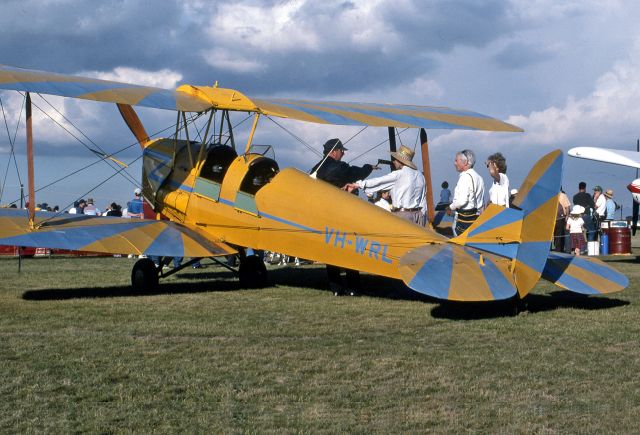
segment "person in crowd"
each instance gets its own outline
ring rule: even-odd
[[[134,191],[134,198],[128,202],[127,207],[128,218],[136,218],[143,219],[144,215],[143,202],[141,196],[141,189],[137,188]]]
[[[391,199],[390,191],[388,190],[378,191],[377,193],[375,205],[384,209],[385,210],[390,211],[392,210]]]
[[[107,210],[106,216],[122,217],[122,211],[121,206],[114,202],[110,205],[108,212]]]
[[[449,188],[449,184],[447,181],[443,181],[441,185],[440,199],[439,202],[436,207],[436,210],[441,211],[439,210],[444,210],[451,202],[451,192]]]
[[[584,210],[582,217],[587,234],[588,241],[594,241],[596,237],[595,225],[592,216],[595,206],[593,197],[586,192],[586,183],[582,180],[579,184],[579,191],[573,197],[573,204],[582,206]]]
[[[491,203],[505,207],[509,207],[509,180],[506,174],[507,167],[505,157],[500,153],[496,153],[491,155],[487,158],[486,165],[493,181],[490,189],[489,190],[489,203]]]
[[[579,205],[574,205],[567,220],[566,227],[570,234],[571,248],[574,254],[578,256],[586,249],[586,245],[583,233],[585,228],[582,216],[584,215],[584,207]]]
[[[371,164],[366,164],[361,167],[353,166],[341,161],[347,150],[338,138],[334,138],[327,141],[323,146],[323,159],[314,166],[311,172],[311,176],[329,183],[341,189],[345,189],[348,184],[367,177],[370,175],[374,168]],[[343,288],[341,277],[341,267],[328,264],[326,266],[330,289],[335,296],[341,296],[346,294],[355,296],[357,291],[360,287],[360,278],[358,270],[345,269],[347,285],[347,289]]]
[[[101,214],[101,210],[100,210],[94,205],[94,201],[93,198],[88,198],[86,206],[84,209],[84,214],[89,215],[96,216],[100,216]]]
[[[558,203],[555,227],[554,228],[554,250],[560,252],[564,252],[565,248],[566,228],[566,219],[569,214],[571,203],[567,195],[561,188],[558,198]]]
[[[613,220],[615,217],[615,212],[617,207],[615,201],[613,200],[614,192],[612,189],[607,189],[604,194],[606,198],[606,204],[605,219],[609,220]]]
[[[518,189],[514,188],[510,190],[509,203],[509,208],[520,210],[520,207],[516,206],[514,203],[514,201],[518,193]]]
[[[424,176],[413,163],[414,151],[407,147],[402,145],[398,151],[391,153],[393,166],[395,170],[386,175],[366,180],[359,180],[347,186],[348,189],[361,188],[368,194],[383,190],[390,190],[392,205],[391,211],[400,217],[416,224],[424,226],[426,219],[426,184]]]
[[[482,210],[484,198],[484,181],[473,168],[476,160],[473,151],[466,149],[457,153],[454,160],[454,166],[460,175],[456,186],[454,190],[453,200],[447,208],[447,214],[451,215],[455,212],[456,216],[455,218],[454,235],[460,235],[475,221]]]
[[[74,201],[73,207],[70,208],[68,212],[70,214],[78,214],[79,212],[79,201]]]
[[[594,216],[598,222],[604,220],[605,215],[606,211],[606,198],[603,194],[602,186],[596,185],[593,189],[594,193],[593,196],[595,207],[595,211]]]

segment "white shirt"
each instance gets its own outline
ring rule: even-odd
[[[509,207],[509,180],[505,173],[499,173],[499,182],[494,181],[489,191],[489,202],[500,206]]]
[[[567,227],[569,228],[570,234],[582,233],[583,229],[584,221],[581,217],[574,217],[570,215],[567,219]]]
[[[359,187],[364,189],[366,194],[373,193],[382,190],[390,190],[393,207],[398,208],[412,209],[419,208],[426,211],[426,184],[423,174],[419,171],[403,165],[402,168],[383,176],[365,180],[355,181]]]
[[[467,170],[460,173],[458,182],[455,188],[452,202],[450,205],[450,210],[455,210],[459,209],[464,210],[468,210],[476,208],[478,212],[482,211],[485,192],[484,191],[484,181],[473,168]]]
[[[375,201],[375,205],[384,209],[384,210],[391,211],[391,204],[389,204],[389,202],[383,198],[382,198],[376,202]]]
[[[596,212],[601,218],[604,217],[606,209],[606,197],[602,194],[601,193],[595,203],[596,208]]]

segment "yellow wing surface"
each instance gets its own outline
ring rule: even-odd
[[[440,107],[388,104],[336,102],[282,99],[250,98],[237,90],[206,86],[183,85],[174,90],[40,71],[0,65],[0,89],[47,94],[82,99],[179,111],[198,112],[213,109],[243,111],[259,113],[264,115],[325,124],[398,127],[416,127],[434,129],[461,129],[520,132],[520,128],[485,115],[469,111]]]
[[[236,250],[223,243],[210,240],[195,227],[162,220],[151,220],[64,214],[57,217],[54,213],[42,212],[36,213],[36,230],[28,230],[28,210],[8,209],[0,209],[0,245],[36,247],[119,254],[149,255],[175,257],[208,257],[235,254]]]

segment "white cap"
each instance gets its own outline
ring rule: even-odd
[[[140,195],[141,194],[141,190],[140,188],[136,188],[134,191],[135,196],[136,195]]]
[[[512,189],[511,188],[510,194],[512,195],[516,195],[518,193],[518,189],[514,189],[516,188]]]

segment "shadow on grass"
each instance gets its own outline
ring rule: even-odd
[[[566,308],[586,310],[593,310],[608,309],[628,305],[629,301],[603,296],[588,296],[566,291],[559,291],[544,295],[529,294],[522,300],[511,300],[484,302],[454,302],[450,301],[442,302],[431,310],[432,316],[436,318],[444,318],[452,320],[473,320],[515,316],[520,313],[525,312],[534,313],[550,311],[562,308]]]
[[[604,261],[608,263],[617,263],[636,264],[640,264],[640,257],[635,255],[622,255],[620,256],[608,256],[604,258],[600,258]]]
[[[98,287],[76,288],[65,288],[34,290],[25,291],[21,297],[25,300],[29,300],[33,301],[42,300],[59,300],[97,298],[133,297],[144,296],[152,296],[174,294],[188,294],[210,292],[220,292],[246,290],[240,288],[237,281],[230,281],[220,280],[212,281],[210,277],[209,280],[196,283],[160,283],[159,287],[153,291],[136,291],[130,286]]]
[[[437,302],[436,299],[426,296],[411,290],[400,280],[362,273],[360,277],[361,285],[361,289],[358,293],[363,296],[386,299],[416,301]],[[275,269],[269,271],[270,282],[272,282],[279,286],[285,286],[296,287],[321,291],[329,293],[327,273],[325,267],[302,268],[294,268],[289,267],[285,268]]]

